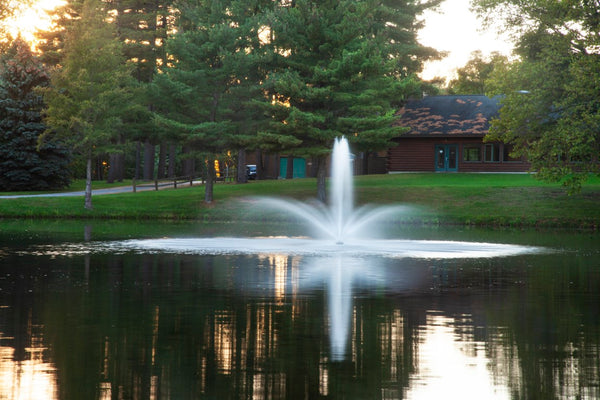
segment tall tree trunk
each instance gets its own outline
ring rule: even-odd
[[[177,146],[174,144],[170,144],[169,147],[168,159],[167,176],[170,178],[174,178],[176,175],[176,154]]]
[[[291,155],[287,157],[287,167],[285,177],[287,179],[293,179],[294,161],[294,156],[291,156]]]
[[[125,153],[120,153],[118,156],[118,160],[119,166],[118,173],[116,178],[118,182],[122,182],[124,180],[125,174]]]
[[[326,158],[321,156],[316,158],[317,168],[316,174],[317,180],[317,197],[321,202],[326,203],[327,201],[326,188]]]
[[[205,203],[211,203],[213,200],[213,190],[214,184],[215,168],[214,163],[215,165],[215,159],[211,154],[207,161],[207,167],[206,171],[207,171],[205,190]]]
[[[116,181],[122,182],[124,174],[124,153],[111,153],[109,156],[109,167],[107,177],[107,183],[112,183]]]
[[[94,162],[95,166],[94,168],[96,172],[96,179],[99,180],[104,180],[104,166],[100,157],[99,156],[95,158]]]
[[[265,166],[263,160],[263,154],[261,150],[257,150],[256,153],[256,163],[257,173],[256,180],[264,179],[265,175]]]
[[[189,148],[183,147],[182,149],[182,153],[187,156],[183,158],[182,164],[183,174],[184,176],[188,177],[192,177],[196,174],[195,167],[195,161],[193,157],[189,156],[190,151]]]
[[[114,183],[116,174],[117,164],[116,154],[112,153],[110,154],[109,155],[108,168],[107,179],[107,183]]]
[[[155,147],[148,139],[144,144],[144,157],[143,180],[154,180],[154,169],[155,151]]]
[[[135,162],[134,179],[137,180],[139,179],[140,175],[141,149],[141,142],[137,141],[136,144]]]
[[[157,179],[161,179],[165,178],[167,153],[167,145],[164,143],[160,143],[159,148],[159,156],[157,174]]]
[[[362,172],[361,170],[360,173],[361,175],[365,175],[369,174],[369,156],[370,152],[366,151],[363,154]]]
[[[246,168],[246,152],[244,149],[240,149],[239,151],[238,149],[237,171],[237,183],[246,183],[248,182],[248,178]]]
[[[90,153],[87,158],[86,171],[85,197],[84,204],[85,209],[91,210],[93,209],[92,200],[92,157]]]

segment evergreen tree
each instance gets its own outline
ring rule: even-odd
[[[84,0],[80,16],[67,33],[61,66],[51,74],[51,86],[44,93],[48,107],[46,111],[46,123],[72,145],[74,150],[82,154],[86,160],[86,183],[85,208],[92,209],[91,187],[92,177],[92,159],[98,155],[119,149],[117,139],[122,126],[124,116],[137,106],[134,100],[135,90],[131,76],[131,70],[125,61],[122,51],[122,44],[116,37],[114,26],[105,21],[106,11],[101,0]]]
[[[65,43],[67,34],[78,22],[81,17],[81,9],[83,4],[83,0],[67,0],[64,4],[52,10],[48,10],[48,16],[53,20],[53,28],[46,30],[36,32],[36,38],[38,42],[36,46],[40,54],[40,58],[47,67],[52,68],[59,64],[63,56]]]
[[[4,34],[6,34],[6,26],[5,22],[15,15],[20,8],[24,8],[30,6],[33,2],[33,0],[2,0],[0,3],[0,33],[4,38],[9,36]],[[0,40],[0,46],[7,44]]]
[[[286,151],[292,155],[313,157],[317,168],[317,194],[319,199],[325,200],[325,161],[335,138],[344,135],[360,150],[379,150],[393,145],[392,140],[402,133],[403,129],[393,125],[395,112],[406,97],[418,91],[419,85],[414,75],[420,68],[420,62],[415,61],[416,54],[430,51],[420,47],[416,41],[415,13],[421,9],[417,2],[404,2],[398,9],[380,2],[351,0],[314,2],[306,0],[298,0],[276,11],[272,19],[273,50],[276,58],[275,70],[268,75],[265,87],[270,94],[265,104],[272,117],[272,124],[259,136],[264,149],[270,151]]]
[[[174,61],[172,67],[162,76],[158,77],[162,102],[157,104],[159,122],[172,132],[176,132],[181,140],[205,159],[206,172],[205,202],[210,203],[213,199],[213,185],[215,177],[215,161],[219,155],[249,143],[249,114],[244,110],[244,106],[256,92],[255,57],[251,50],[258,46],[258,30],[254,17],[258,2],[234,0],[210,0],[201,2],[190,1],[181,3],[181,15],[185,17],[180,20],[177,34],[167,42],[167,48]]]
[[[160,143],[159,166],[156,176],[161,179],[165,174],[164,161],[166,157],[167,142],[166,133],[161,131],[153,122],[151,112],[155,108],[151,85],[158,70],[164,67],[166,63],[165,42],[174,17],[173,0],[109,0],[109,4],[113,9],[114,21],[118,35],[123,43],[123,51],[129,63],[133,65],[133,76],[139,83],[143,85],[146,92],[141,100],[145,107],[139,109],[125,120],[124,129],[121,140],[135,141],[144,144],[144,166],[143,175],[144,179],[154,179],[156,145]],[[111,167],[118,159],[119,155],[111,155]],[[170,159],[168,163],[173,164],[176,160]],[[174,165],[170,166],[174,174]],[[136,171],[140,168],[136,164]]]
[[[20,39],[16,39],[0,62],[0,191],[48,190],[61,188],[69,185],[69,152],[61,143],[54,139],[52,134],[48,134],[43,142],[37,143],[40,136],[47,130],[42,118],[43,103],[41,95],[36,92],[36,88],[49,85],[49,75],[38,58],[33,55],[28,44]]]

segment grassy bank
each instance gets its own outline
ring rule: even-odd
[[[560,185],[544,184],[527,175],[497,174],[399,174],[391,175],[359,176],[355,180],[357,204],[401,204],[409,206],[410,210],[399,218],[406,223],[488,225],[499,226],[554,227],[590,229],[600,229],[600,179],[594,178],[585,186],[580,194],[569,196]],[[198,186],[169,190],[93,196],[94,210],[90,211],[83,209],[83,197],[67,197],[0,199],[0,218],[58,218],[195,220],[206,221],[229,221],[271,218],[270,211],[261,209],[251,200],[251,196],[275,196],[288,197],[304,200],[313,199],[316,191],[315,179],[297,179],[295,180],[259,181],[243,185],[218,183],[215,188],[215,201],[209,205],[203,204],[204,186]]]

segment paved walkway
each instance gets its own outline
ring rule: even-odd
[[[86,195],[84,191],[76,191],[74,192],[59,192],[53,193],[31,194],[5,195],[0,195],[0,199],[28,198],[37,197],[69,197],[82,196]],[[92,190],[92,196],[97,195],[125,193],[133,192],[133,186],[123,186],[121,187],[117,187],[98,189]],[[156,189],[154,183],[146,183],[142,184],[136,185],[136,191],[147,191]],[[173,182],[162,182],[158,184],[159,190],[164,189],[173,188],[174,186]],[[177,188],[189,186],[189,182],[185,183],[178,183]],[[194,181],[193,184],[200,184],[200,181]]]

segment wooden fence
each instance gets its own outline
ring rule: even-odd
[[[183,176],[181,177],[176,177],[160,179],[156,179],[153,181],[144,181],[140,183],[137,183],[135,177],[132,181],[133,192],[135,193],[139,188],[146,189],[153,188],[157,190],[168,187],[176,189],[183,186],[188,187],[192,186],[195,184],[205,184],[205,177]],[[235,175],[228,173],[227,175],[215,178],[215,182],[230,182],[234,180]]]

